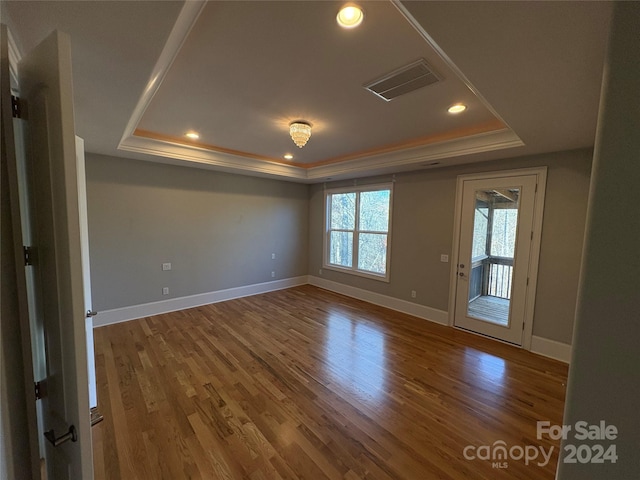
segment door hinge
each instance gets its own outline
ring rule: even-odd
[[[532,232],[531,230],[531,240],[533,240],[534,234],[533,230]]]
[[[535,189],[534,193],[537,193],[538,189],[538,185],[536,182]]]
[[[34,385],[35,400],[39,400],[43,398],[45,393],[45,389],[44,382],[35,382]]]
[[[529,284],[529,277],[527,277],[526,285],[528,286]]]
[[[12,95],[11,99],[12,107],[12,114],[13,118],[22,118],[22,102],[20,98]]]
[[[24,262],[24,266],[29,266],[33,265],[33,248],[28,246],[23,246]]]

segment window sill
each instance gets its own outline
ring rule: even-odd
[[[349,268],[345,268],[334,265],[324,264],[322,268],[347,274],[361,277],[387,283],[391,282],[390,281],[389,276],[381,275],[367,272],[359,270],[354,270]]]

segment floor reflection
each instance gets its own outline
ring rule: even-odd
[[[384,334],[374,326],[364,324],[337,313],[330,313],[328,321],[325,365],[330,376],[343,387],[361,400],[369,402],[379,402],[384,396],[385,375],[386,363]]]
[[[465,349],[465,356],[465,370],[473,373],[474,378],[478,378],[484,387],[488,389],[502,389],[505,385],[505,372],[506,364],[504,359],[490,354],[473,349]]]

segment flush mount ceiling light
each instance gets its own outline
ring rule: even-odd
[[[290,124],[290,135],[295,144],[300,148],[305,146],[311,135],[311,126],[309,123],[302,121],[297,121]]]
[[[198,133],[193,131],[190,131],[186,133],[184,135],[190,139],[196,140],[200,137]]]
[[[343,28],[349,29],[354,28],[358,26],[362,23],[364,16],[363,10],[358,6],[354,4],[347,4],[341,8],[337,15],[336,19],[338,24]]]
[[[291,154],[285,154],[284,157],[284,159],[288,160],[292,160],[293,159],[293,155]]]
[[[460,113],[466,110],[467,108],[467,106],[463,104],[456,104],[449,107],[448,112],[454,114]]]

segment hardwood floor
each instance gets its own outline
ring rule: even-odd
[[[304,286],[99,328],[95,332],[99,409],[106,419],[93,428],[95,479],[267,479],[271,478],[344,479],[553,479],[558,456],[558,442],[536,438],[536,421],[544,419],[561,425],[567,372],[565,365],[504,344],[308,286]],[[500,440],[510,447],[529,445],[554,451],[549,464],[539,467],[542,456],[525,466],[525,460],[507,459],[508,468],[492,468],[491,460],[466,459],[480,446],[494,447]]]

